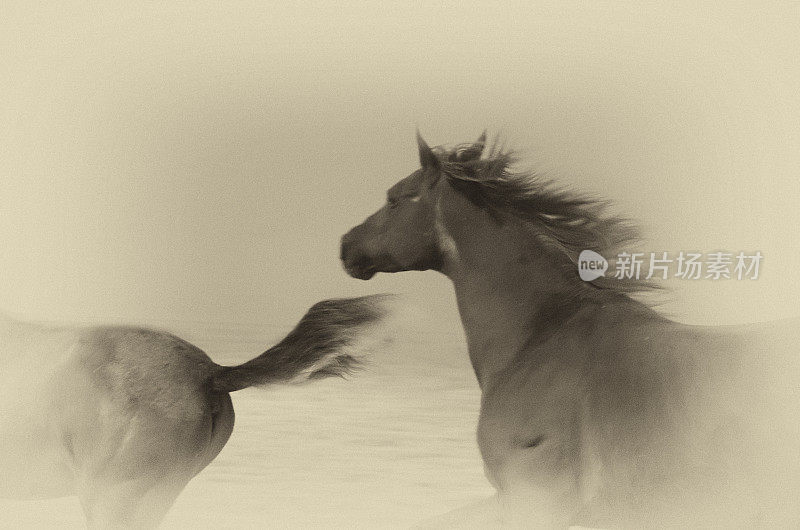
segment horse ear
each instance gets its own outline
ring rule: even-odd
[[[485,129],[482,134],[474,144],[475,150],[479,152],[478,158],[482,154],[486,144],[487,134]]]
[[[439,162],[437,157],[421,136],[421,135],[418,129],[416,134],[419,150],[419,154],[421,166],[425,169],[429,167],[434,168],[439,166]]]
[[[470,145],[462,149],[458,150],[455,154],[455,160],[459,162],[467,162],[480,159],[484,150],[486,141],[486,132],[484,131],[477,141]]]

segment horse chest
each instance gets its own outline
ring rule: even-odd
[[[537,370],[522,370],[508,376],[484,392],[478,427],[478,441],[487,475],[496,487],[502,487],[513,481],[516,475],[523,475],[531,472],[540,474],[543,479],[564,473],[577,459],[571,456],[577,454],[579,438],[578,381],[572,370],[552,367],[541,367]]]

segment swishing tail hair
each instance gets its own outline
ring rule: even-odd
[[[223,367],[212,375],[211,386],[215,391],[230,392],[254,386],[275,383],[300,382],[310,379],[346,375],[360,363],[359,356],[366,353],[364,346],[359,343],[366,328],[379,322],[386,312],[384,302],[387,295],[375,295],[356,298],[326,300],[312,306],[292,331],[280,342],[257,357],[239,366]]]

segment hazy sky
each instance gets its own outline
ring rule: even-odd
[[[382,275],[367,283],[347,278],[338,261],[338,237],[381,204],[387,187],[416,168],[415,126],[434,144],[474,140],[485,127],[524,151],[527,162],[570,184],[615,200],[622,212],[642,220],[652,251],[761,250],[765,257],[760,281],[680,284],[665,308],[690,321],[744,321],[798,314],[798,242],[800,73],[797,58],[800,9],[796,3],[693,6],[581,3],[405,3],[305,2],[295,7],[257,2],[90,3],[5,1],[0,18],[0,307],[37,318],[80,320],[179,320],[290,324],[309,305],[320,298],[384,291],[408,293],[447,327],[455,315],[450,284],[435,272]]]

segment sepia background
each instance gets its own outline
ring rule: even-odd
[[[170,527],[257,527],[265,521],[303,526],[407,524],[490,493],[473,440],[479,393],[466,358],[451,287],[444,277],[431,272],[382,275],[367,283],[347,278],[338,261],[338,238],[382,203],[386,188],[418,167],[414,128],[418,127],[431,145],[474,140],[485,128],[521,151],[525,164],[576,188],[613,200],[617,211],[642,222],[648,251],[761,251],[764,257],[758,281],[674,281],[660,299],[662,310],[683,322],[720,324],[758,321],[800,315],[798,275],[800,69],[797,60],[800,7],[795,3],[676,4],[528,2],[303,2],[177,2],[163,3],[5,1],[0,18],[0,309],[19,317],[62,322],[136,322],[174,330],[199,344],[217,361],[239,362],[263,350],[319,299],[387,291],[405,294],[408,307],[395,351],[378,353],[368,372],[349,381],[326,382],[301,389],[249,390],[234,396],[239,423],[228,447],[188,488],[167,520]],[[80,511],[74,500],[0,504],[17,525],[46,525],[52,516],[80,525]]]

